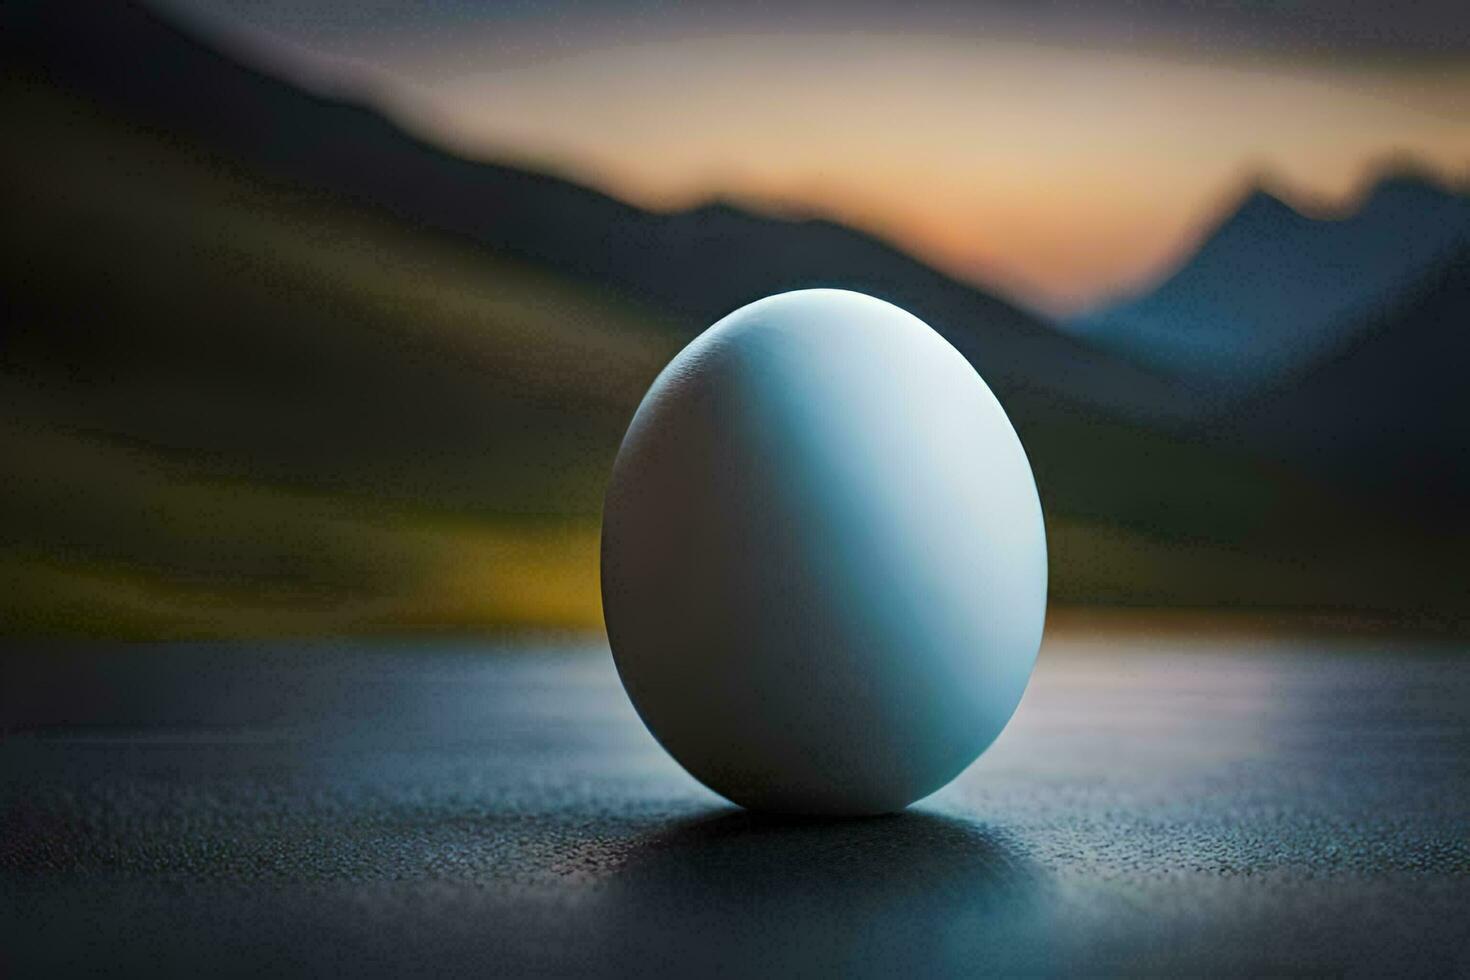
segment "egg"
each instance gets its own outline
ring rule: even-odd
[[[657,741],[698,781],[729,800],[754,810],[850,816],[897,811],[949,783],[998,737],[1018,705],[1036,661],[1046,608],[1047,566],[1042,510],[1026,452],[1001,405],[971,364],[934,330],[897,306],[850,290],[812,289],[774,295],[740,308],[704,331],[667,365],[645,396],[620,447],[606,491],[601,560],[605,625],[617,670],[635,709]]]

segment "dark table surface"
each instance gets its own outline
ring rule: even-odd
[[[1076,629],[1052,632],[1022,708],[996,745],[951,786],[901,815],[837,823],[760,818],[732,808],[688,778],[645,733],[620,690],[605,647],[593,640],[74,647],[12,644],[0,662],[0,971],[12,976],[81,972],[227,974],[728,974],[1227,973],[1470,974],[1470,660],[1455,646],[1380,638]]]

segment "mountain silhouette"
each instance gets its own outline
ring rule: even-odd
[[[241,64],[145,8],[127,3],[14,3],[0,11],[0,98],[7,117],[0,252],[10,330],[0,370],[0,443],[28,469],[0,491],[1,571],[19,582],[0,590],[0,621],[68,625],[94,607],[99,628],[148,635],[204,620],[210,631],[371,628],[408,623],[595,623],[596,520],[607,469],[640,394],[681,343],[730,310],[772,292],[815,285],[859,289],[905,306],[951,340],[997,392],[1021,435],[1043,496],[1055,599],[1146,604],[1290,605],[1442,615],[1465,598],[1444,593],[1453,541],[1427,551],[1379,507],[1318,478],[1342,462],[1306,454],[1235,396],[1079,341],[979,288],[946,276],[877,238],[829,221],[781,219],[720,202],[673,213],[648,212],[578,183],[493,162],[464,159],[409,134],[370,108],[318,96]],[[1306,368],[1276,379],[1269,402],[1305,421],[1342,392],[1354,351],[1325,346],[1319,380]],[[1264,197],[1248,225],[1306,220]],[[1359,317],[1353,337],[1387,337],[1387,326]],[[1424,304],[1444,285],[1425,279]],[[1444,319],[1425,306],[1426,331]]]
[[[1365,485],[1381,495],[1413,507],[1438,504],[1442,521],[1467,525],[1462,505],[1470,485],[1470,389],[1465,368],[1470,362],[1470,244],[1439,260],[1430,272],[1403,290],[1395,303],[1375,306],[1367,315],[1345,324],[1335,347],[1321,353],[1307,369],[1251,397],[1225,419],[1224,426],[1238,444],[1292,463],[1308,466],[1347,486]],[[1424,194],[1423,188],[1411,185],[1379,191],[1383,194]]]
[[[13,59],[37,65],[47,79],[117,108],[146,124],[206,142],[279,177],[371,205],[419,226],[448,232],[683,316],[694,333],[731,310],[775,291],[837,285],[869,293],[899,304],[932,325],[970,359],[1002,398],[1027,402],[1025,413],[1082,404],[1136,418],[1168,411],[1177,403],[1173,386],[1149,372],[1065,336],[1001,299],[954,280],[870,235],[824,220],[792,220],[763,215],[720,202],[671,213],[649,212],[574,182],[497,163],[464,159],[414,137],[370,108],[322,98],[246,66],[202,44],[143,7],[131,3],[87,4],[22,4],[5,36]]]
[[[1080,317],[1070,325],[1077,334],[1156,369],[1239,394],[1302,371],[1352,340],[1351,332],[1409,303],[1425,281],[1435,278],[1470,241],[1470,197],[1414,170],[1403,169],[1383,175],[1349,214],[1331,218],[1308,217],[1260,186],[1247,193],[1182,265],[1151,292]]]
[[[8,13],[9,65],[172,140],[198,144],[283,183],[391,215],[413,228],[447,234],[674,316],[689,336],[747,302],[782,290],[823,286],[850,288],[892,301],[928,322],[970,360],[1003,402],[1031,452],[1043,487],[1054,508],[1113,520],[1120,504],[1139,522],[1186,520],[1180,508],[1161,504],[1171,496],[1198,492],[1178,485],[1205,479],[1199,453],[1185,446],[1192,462],[1157,482],[1088,480],[1092,453],[1108,452],[1126,470],[1154,472],[1169,458],[1171,437],[1160,426],[1198,413],[1186,388],[1069,337],[1004,301],[938,272],[873,236],[824,220],[790,220],[758,214],[719,202],[669,214],[646,211],[574,182],[506,165],[462,158],[412,136],[371,108],[324,98],[232,60],[139,4],[22,4]]]

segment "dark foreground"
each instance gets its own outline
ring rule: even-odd
[[[731,808],[687,778],[646,735],[621,693],[604,647],[589,643],[259,646],[14,650],[0,663],[0,935],[0,973],[16,976],[61,972],[403,974],[972,974],[984,972],[1470,974],[1470,663],[1459,650],[1373,640],[1283,640],[1073,632],[1052,636],[1023,707],[999,742],[956,783],[903,815],[837,824],[760,819]]]

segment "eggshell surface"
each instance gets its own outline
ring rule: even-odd
[[[806,290],[771,296],[735,311],[698,336],[661,372],[635,415],[617,457],[606,495],[602,547],[604,618],[618,672],[633,704],[654,737],[695,778],[731,801],[754,809],[811,814],[867,814],[898,810],[950,782],[1000,734],[1022,697],[1039,649],[1046,603],[1047,559],[1041,507],[1028,459],[1004,410],[971,364],[923,321],[884,301],[842,290]]]

